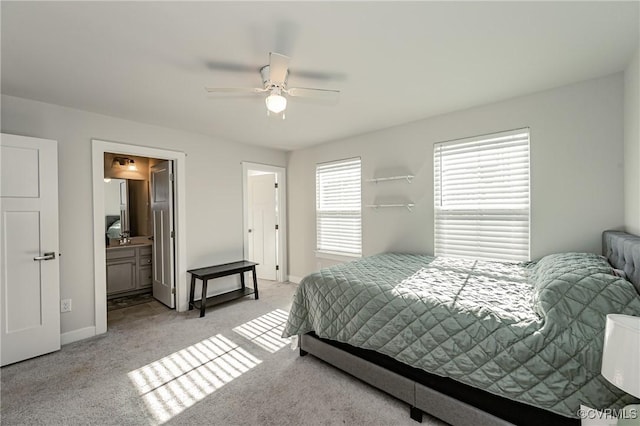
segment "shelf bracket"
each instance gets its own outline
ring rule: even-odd
[[[414,178],[414,175],[403,175],[399,176],[395,176],[381,177],[368,179],[365,181],[369,182],[378,183],[384,181],[406,180],[408,183],[412,183],[412,179]]]

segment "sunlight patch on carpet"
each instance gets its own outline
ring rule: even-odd
[[[183,411],[262,362],[230,340],[221,335],[216,335],[128,373],[128,377],[136,387],[152,417],[161,425]]]
[[[269,352],[273,354],[290,343],[290,339],[281,337],[283,331],[288,317],[288,312],[280,309],[277,309],[234,328],[233,331],[248,339]]]

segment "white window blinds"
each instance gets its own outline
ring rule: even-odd
[[[529,129],[520,130],[436,144],[434,148],[435,239],[435,255],[440,256],[465,257],[489,260],[518,261],[529,260],[529,220],[530,202],[529,179]]]
[[[317,250],[321,252],[355,256],[361,256],[361,162],[360,157],[328,163],[318,164],[316,168],[316,214]]]

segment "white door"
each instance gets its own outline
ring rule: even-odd
[[[151,204],[153,235],[153,257],[152,262],[153,274],[153,296],[162,303],[171,308],[175,308],[174,251],[173,197],[172,166],[171,161],[163,161],[151,167],[150,173],[151,189]]]
[[[0,138],[0,242],[0,319],[1,337],[0,365],[6,365],[60,349],[59,273],[57,141],[2,134]]]
[[[276,177],[274,173],[248,176],[248,193],[249,208],[248,217],[249,227],[248,232],[249,260],[259,263],[255,270],[260,279],[276,280],[277,274],[276,270],[277,260],[277,233],[276,226],[277,222],[276,207]]]

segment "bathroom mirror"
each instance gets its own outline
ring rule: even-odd
[[[106,228],[105,232],[110,239],[118,239],[122,232],[128,231],[130,237],[143,236],[151,235],[149,224],[150,211],[148,181],[144,180],[124,179],[114,179],[105,180],[105,210]]]

